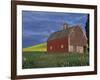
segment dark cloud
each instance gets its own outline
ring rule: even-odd
[[[47,12],[31,11],[22,11],[22,28],[23,32],[22,30],[23,34],[23,47],[26,47],[41,43],[46,41],[50,34],[61,29],[61,27],[65,22],[72,26],[73,25],[80,24],[83,29],[84,29],[87,18],[87,14],[74,13],[70,13],[54,12]]]

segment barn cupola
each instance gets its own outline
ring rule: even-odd
[[[64,23],[63,26],[63,30],[68,30],[69,26],[67,23]]]

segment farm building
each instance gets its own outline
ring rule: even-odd
[[[84,53],[84,52],[86,49],[87,43],[87,39],[86,35],[82,29],[81,29],[80,25],[76,25],[76,26],[69,27],[69,25],[65,23],[63,26],[63,29],[59,31],[52,33],[49,37],[47,41],[47,51],[50,52],[73,52]]]

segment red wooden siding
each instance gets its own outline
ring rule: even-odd
[[[68,38],[66,37],[60,39],[56,39],[48,41],[47,47],[47,51],[50,52],[68,52]]]

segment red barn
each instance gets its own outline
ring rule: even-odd
[[[47,51],[50,52],[74,52],[83,53],[86,48],[87,44],[87,38],[85,34],[79,25],[74,26],[70,27],[69,28],[68,24],[64,24],[63,26],[63,30],[62,30],[52,33],[48,39],[47,44]]]

